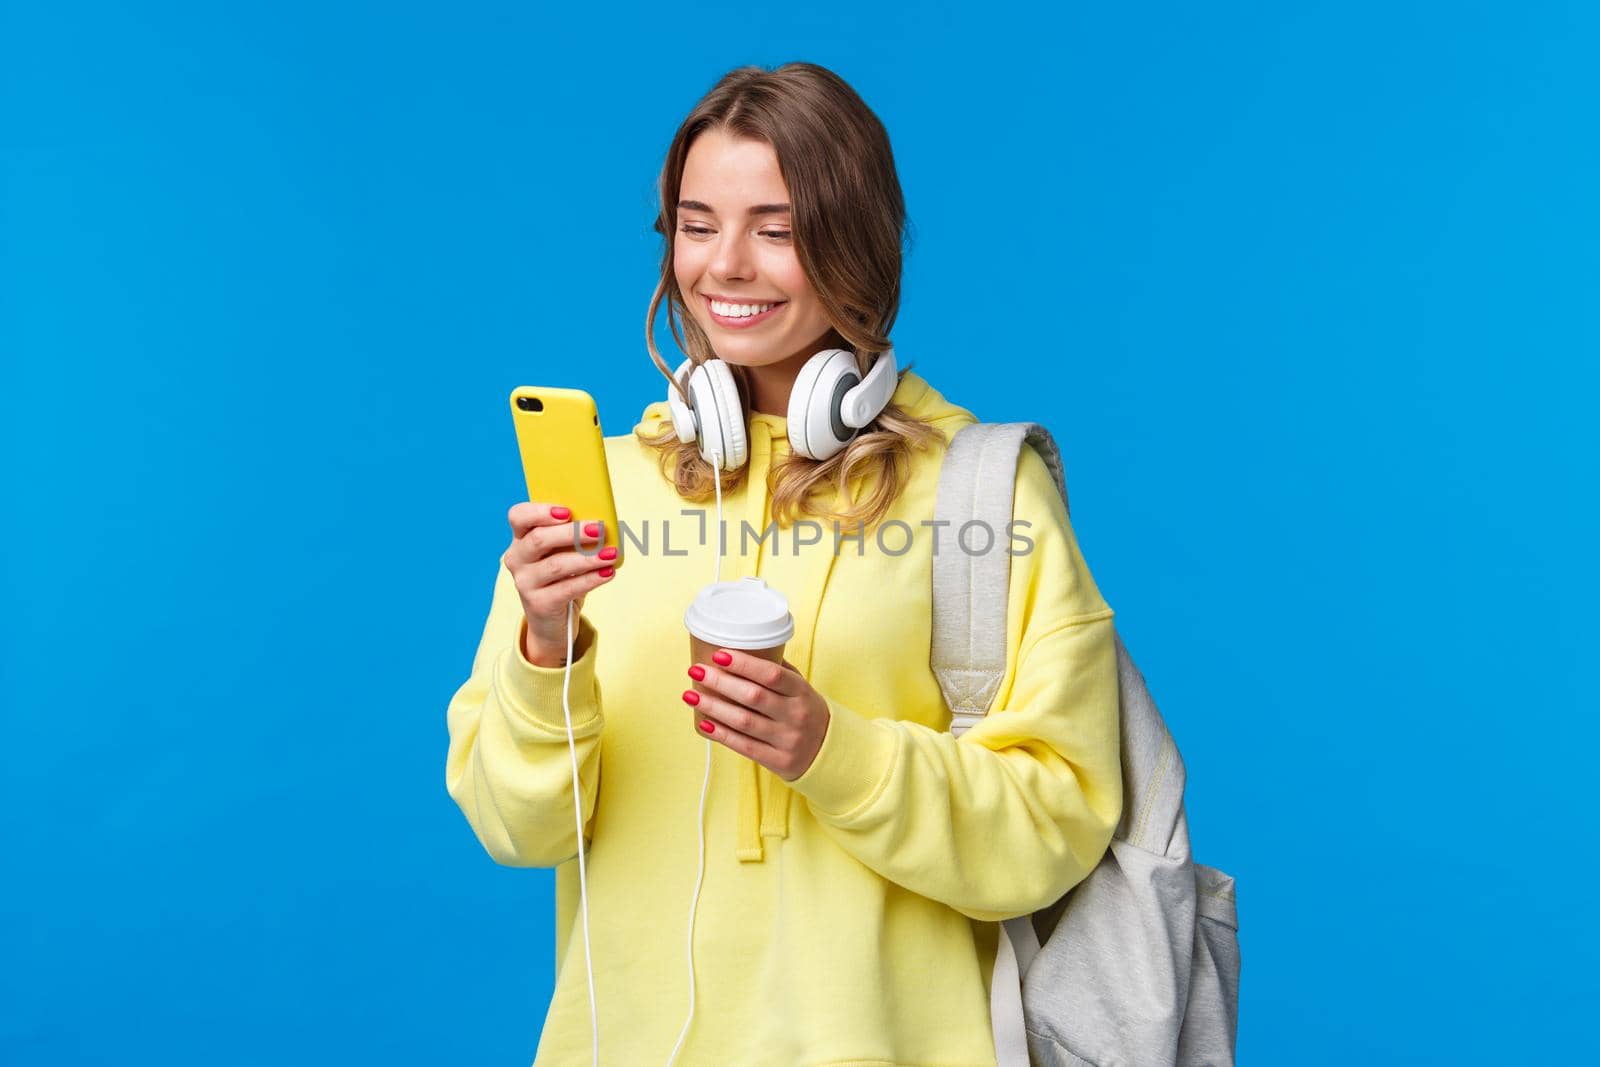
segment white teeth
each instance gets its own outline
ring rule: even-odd
[[[716,314],[726,317],[748,317],[762,313],[778,305],[775,304],[730,304],[712,300],[710,304],[711,308]]]

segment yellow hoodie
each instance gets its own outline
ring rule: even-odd
[[[931,528],[942,448],[914,454],[909,484],[877,529],[842,526],[835,555],[834,519],[813,517],[762,537],[772,519],[766,474],[788,447],[784,417],[750,413],[749,478],[724,498],[724,581],[757,574],[788,597],[796,628],[784,655],[828,701],[831,721],[813,765],[791,783],[698,733],[681,693],[692,686],[684,611],[698,589],[715,578],[716,507],[682,501],[632,433],[605,438],[626,559],[613,582],[588,593],[576,640],[568,695],[582,786],[591,946],[603,1065],[666,1064],[690,1011],[686,938],[699,861],[697,825],[709,743],[712,768],[705,813],[705,869],[694,925],[694,1020],[676,1062],[691,1067],[986,1067],[995,1063],[988,993],[1000,921],[1052,904],[1099,862],[1122,812],[1112,614],[1087,569],[1044,460],[1026,448],[1017,467],[1014,515],[1033,548],[997,530],[997,550],[1011,549],[1006,673],[988,716],[957,740],[930,661],[932,551],[959,551],[952,530]],[[448,705],[447,788],[491,858],[510,867],[556,867],[556,984],[538,1048],[536,1067],[590,1064],[592,1043],[562,668],[533,667],[522,654],[523,610],[508,571],[499,566],[486,625],[470,673]],[[893,400],[950,434],[976,419],[907,369]],[[665,400],[648,405],[639,426],[656,429],[669,417]]]

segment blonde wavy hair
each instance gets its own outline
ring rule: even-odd
[[[654,344],[654,322],[664,298],[673,338],[696,366],[716,357],[710,341],[687,309],[674,272],[674,244],[682,175],[688,151],[695,138],[710,128],[772,145],[791,199],[794,243],[802,269],[864,379],[878,354],[891,347],[887,336],[899,311],[905,208],[887,133],[881,122],[846,82],[822,66],[794,61],[769,70],[751,64],[728,72],[696,105],[673,137],[659,179],[660,209],[653,229],[665,239],[660,276],[646,316],[646,346],[655,365],[686,405],[689,398]],[[840,452],[822,462],[788,452],[769,473],[774,519],[786,526],[801,512],[871,526],[882,520],[907,482],[912,449],[927,449],[946,439],[943,431],[892,402]],[[697,442],[680,443],[669,420],[659,432],[634,431],[640,442],[657,450],[662,474],[685,500],[702,503],[715,495],[714,470],[699,454]],[[749,412],[751,393],[747,368],[730,363],[743,411]],[[721,475],[724,492],[738,488],[749,472],[747,465]]]

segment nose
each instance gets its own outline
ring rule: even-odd
[[[711,273],[719,280],[750,280],[753,276],[753,260],[743,234],[731,229],[724,232],[719,238],[710,266]]]

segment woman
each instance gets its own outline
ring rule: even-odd
[[[891,399],[863,428],[800,455],[790,438],[791,398],[812,357],[836,348],[865,376],[889,352],[899,293],[904,206],[887,136],[876,116],[836,74],[807,63],[729,72],[682,123],[663,165],[658,229],[668,244],[645,335],[654,362],[681,401],[691,400],[653,345],[651,326],[664,296],[674,334],[696,368],[719,361],[738,397],[722,442],[704,424],[686,440],[667,400],[648,405],[632,433],[605,438],[628,565],[574,548],[578,517],[554,501],[519,503],[471,676],[450,701],[447,787],[485,848],[502,865],[557,867],[557,982],[535,1063],[589,1062],[596,1017],[603,1063],[993,1065],[988,993],[1000,921],[1052,904],[1099,862],[1122,812],[1112,615],[1086,567],[1043,459],[1026,449],[1016,471],[1015,518],[1028,523],[1029,551],[1011,550],[1006,674],[989,716],[958,739],[929,661],[932,552],[963,550],[931,523],[943,447],[973,417],[908,369],[895,373]],[[733,648],[691,663],[683,611],[719,570],[722,580],[756,574],[787,596],[796,625],[780,666]],[[706,515],[712,502],[726,513],[725,559]],[[572,777],[576,758],[584,838],[581,862]],[[580,887],[595,922],[577,927]],[[986,373],[1006,370],[998,352],[980,362]]]

